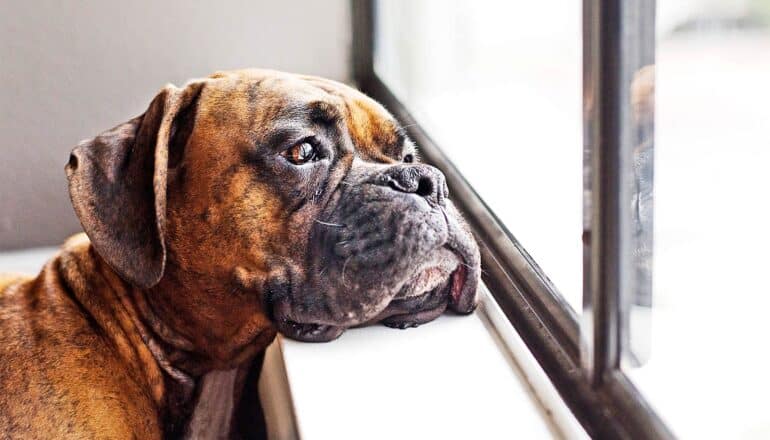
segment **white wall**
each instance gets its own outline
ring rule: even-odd
[[[319,75],[339,80],[348,80],[351,39],[348,0],[301,0],[131,1],[104,0],[100,1],[5,0],[0,2],[0,249],[45,244],[59,244],[68,234],[81,230],[70,206],[63,168],[71,148],[79,141],[141,113],[161,86],[169,82],[180,85],[190,78],[204,76],[216,70],[244,67],[265,67]]]

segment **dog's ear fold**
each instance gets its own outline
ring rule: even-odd
[[[192,82],[182,89],[170,85],[161,90],[152,101],[145,113],[78,145],[72,152],[65,168],[69,183],[69,192],[76,214],[96,250],[124,279],[141,288],[149,288],[156,284],[163,275],[166,259],[165,237],[167,176],[170,144],[184,146],[187,140],[178,137],[190,135],[190,129],[177,130],[179,124],[189,127],[191,123],[179,119],[194,118],[196,102],[205,82]]]

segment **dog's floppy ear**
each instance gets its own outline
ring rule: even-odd
[[[162,89],[152,101],[145,113],[78,145],[72,152],[65,168],[68,179],[71,201],[83,227],[96,250],[121,277],[139,287],[148,288],[156,284],[163,275],[166,258],[165,236],[166,218],[166,200],[169,146],[172,141],[176,145],[187,140],[176,139],[178,119],[194,117],[194,108],[204,82],[191,82],[182,89],[169,85]],[[191,130],[179,130],[188,135]]]

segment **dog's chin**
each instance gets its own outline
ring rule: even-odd
[[[278,330],[285,336],[303,342],[327,342],[336,339],[345,331],[346,327],[327,325],[329,324],[315,324],[311,323],[305,324],[285,319],[281,319],[276,325]]]

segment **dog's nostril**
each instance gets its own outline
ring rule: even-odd
[[[423,197],[426,197],[432,195],[434,191],[434,184],[432,180],[428,177],[421,177],[418,182],[416,193],[417,194]]]
[[[73,170],[77,169],[78,165],[78,160],[77,156],[73,153],[72,155],[71,153],[68,162],[68,164],[69,168]]]

